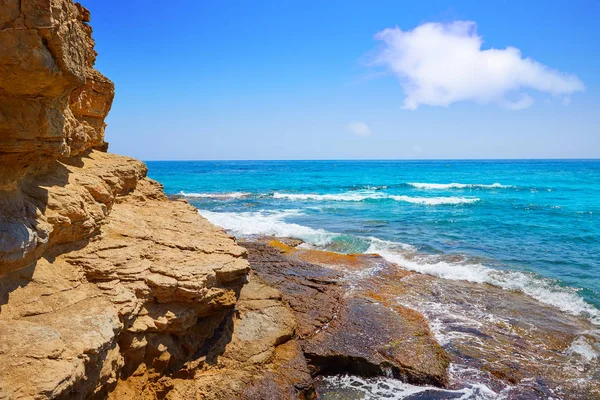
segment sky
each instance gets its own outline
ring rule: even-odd
[[[115,82],[116,94],[105,135],[112,152],[147,160],[308,159],[405,159],[600,158],[600,1],[311,1],[307,0],[265,1],[213,1],[179,0],[154,5],[148,1],[81,0],[90,11],[98,59],[95,67]]]

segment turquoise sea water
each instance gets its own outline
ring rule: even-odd
[[[569,313],[589,318],[600,325],[600,160],[492,161],[453,161],[224,161],[148,162],[149,176],[163,183],[166,193],[184,195],[206,218],[238,235],[266,234],[301,238],[310,246],[342,252],[377,253],[410,269],[447,278],[491,283],[512,290],[519,290]]]

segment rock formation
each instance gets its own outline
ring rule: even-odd
[[[177,370],[211,340],[215,331],[231,314],[249,270],[244,249],[236,245],[233,239],[204,220],[186,203],[168,201],[158,183],[146,178],[147,168],[140,161],[105,153],[104,120],[111,107],[114,92],[112,83],[93,68],[95,57],[88,10],[69,0],[2,0],[0,18],[0,399],[106,397],[120,379],[144,372],[149,387],[166,371]]]

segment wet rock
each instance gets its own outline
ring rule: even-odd
[[[313,374],[352,373],[367,376],[381,375],[384,370],[407,382],[424,383],[448,387],[446,391],[430,390],[433,397],[445,396],[456,398],[475,390],[483,396],[503,396],[509,399],[536,399],[553,397],[567,399],[600,398],[600,331],[587,320],[572,316],[521,293],[504,290],[490,285],[442,279],[405,270],[374,255],[349,255],[294,248],[272,239],[266,239],[258,243],[242,243],[249,251],[249,261],[259,275],[280,289],[300,321],[308,315],[301,305],[295,309],[299,297],[311,293],[297,286],[307,286],[321,294],[323,323],[304,325],[315,330],[303,336],[301,342]],[[323,394],[330,397],[349,395],[346,389],[333,389],[319,385],[329,391]],[[394,345],[381,352],[384,337],[388,338],[396,334],[400,340],[389,339]],[[437,373],[449,361],[453,364],[446,375]],[[414,375],[401,373],[403,367]],[[434,341],[427,323],[433,327]],[[358,389],[353,395],[365,394]],[[328,318],[333,309],[335,318]],[[425,391],[414,396],[425,396]]]
[[[300,343],[311,368],[312,375],[327,374],[353,373],[365,376],[394,376],[408,382],[443,386],[447,384],[448,358],[432,336],[425,320],[418,312],[399,306],[391,307],[369,292],[356,291],[345,278],[343,271],[373,268],[371,256],[346,255],[292,248],[279,241],[267,240],[262,242],[240,242],[249,252],[248,259],[252,268],[261,279],[280,290],[283,298],[290,306],[299,324]],[[341,270],[331,269],[334,264]]]
[[[568,399],[593,398],[600,397],[600,364],[598,356],[600,352],[600,332],[588,321],[567,314],[521,293],[508,291],[492,286],[459,281],[445,280],[425,275],[416,275],[411,279],[403,280],[394,285],[380,285],[381,291],[394,296],[395,301],[421,311],[427,319],[435,323],[437,333],[454,366],[454,373],[451,377],[451,386],[458,387],[471,383],[482,383],[509,399],[532,399],[554,397]]]
[[[430,334],[428,325],[419,313],[411,309],[399,307],[391,309],[382,304],[363,298],[349,298],[341,309],[337,317],[329,326],[311,338],[303,342],[303,347],[310,364],[314,366],[313,375],[353,374],[363,376],[383,376],[394,377],[413,384],[425,384],[444,386],[448,383],[447,369],[449,362],[444,352]]]

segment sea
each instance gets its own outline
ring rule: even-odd
[[[375,253],[408,269],[442,278],[492,284],[507,290],[520,291],[565,313],[587,319],[600,327],[600,160],[372,160],[366,161],[329,160],[321,161],[147,161],[150,177],[162,183],[167,194],[185,197],[208,220],[237,236],[269,235],[302,239],[306,247],[346,253]]]

